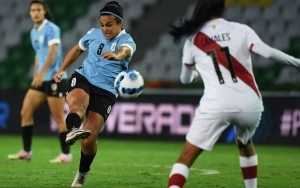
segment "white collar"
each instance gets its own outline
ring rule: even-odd
[[[34,25],[34,30],[35,28],[37,32],[38,31],[42,29],[46,24],[47,22],[48,24],[48,20],[46,19],[44,19],[42,23],[37,30]]]
[[[112,40],[119,37],[124,34],[126,33],[125,29],[122,29],[120,33],[115,37],[110,40]],[[109,39],[108,41],[110,41]]]
[[[125,29],[121,30],[121,31],[116,37],[116,38],[126,33]]]

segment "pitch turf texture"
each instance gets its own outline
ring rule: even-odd
[[[176,159],[183,146],[183,142],[158,142],[111,140],[104,140],[98,139],[99,149],[86,183],[84,187],[89,188],[162,188],[166,187],[167,181],[171,166]],[[21,138],[18,136],[12,136],[0,135],[0,146],[1,150],[0,165],[0,187],[25,187],[36,188],[49,187],[53,188],[66,187],[70,187],[78,167],[80,150],[79,143],[71,147],[74,159],[72,163],[66,164],[48,164],[47,160],[51,159],[59,153],[59,145],[57,137],[34,137],[33,142],[33,158],[30,162],[24,161],[11,161],[6,156],[19,150],[21,146]],[[238,154],[234,145],[216,145],[213,152],[205,152],[198,159],[191,170],[188,182],[185,187],[188,188],[214,187],[223,188],[236,188],[243,187],[243,183],[238,161]],[[259,155],[259,174],[258,187],[275,188],[300,187],[300,153],[298,147],[285,147],[257,146],[256,149]]]

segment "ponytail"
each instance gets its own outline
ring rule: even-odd
[[[223,11],[225,7],[225,0],[198,0],[198,2],[193,12],[192,18],[183,20],[178,26],[174,25],[170,25],[171,29],[169,33],[173,38],[175,42],[177,42],[184,36],[188,36],[195,33],[208,21],[214,16],[222,16]]]

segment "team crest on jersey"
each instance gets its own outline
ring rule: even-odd
[[[44,35],[41,35],[39,38],[39,42],[42,43],[44,42]]]
[[[93,30],[95,28],[90,29],[87,33],[88,34],[90,34]]]
[[[215,29],[216,27],[216,25],[212,25],[212,28]]]
[[[114,51],[116,46],[116,43],[113,43],[111,46],[111,50]]]
[[[52,83],[51,86],[52,91],[56,91],[57,89],[57,84],[56,83]]]
[[[112,108],[111,105],[110,105],[107,110],[107,114],[109,114],[110,113]]]

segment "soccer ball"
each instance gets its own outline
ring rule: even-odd
[[[117,91],[121,98],[129,99],[138,97],[142,92],[144,87],[144,82],[143,78],[141,74],[135,70],[129,69],[128,69],[119,73],[115,79],[114,84],[115,87]]]

